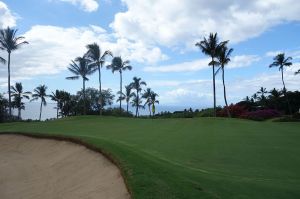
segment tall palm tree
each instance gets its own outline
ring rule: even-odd
[[[122,99],[122,72],[128,70],[132,70],[132,66],[128,64],[131,62],[129,60],[123,61],[121,57],[114,57],[111,64],[107,66],[107,68],[112,70],[113,74],[116,70],[117,71],[120,73],[120,90],[119,95],[120,101],[119,99],[120,105],[120,112],[121,110],[121,106],[122,102],[121,97]]]
[[[107,50],[108,51],[104,51],[104,52],[102,55],[101,49],[97,43],[92,43],[94,44],[89,44],[86,46],[88,50],[87,54],[86,52],[87,57],[88,57],[92,60],[92,64],[96,65],[98,69],[99,77],[99,89],[100,97],[99,101],[100,105],[100,115],[102,115],[102,109],[103,107],[101,103],[102,101],[102,94],[101,73],[101,67],[102,69],[104,62],[105,64],[105,59],[107,55],[113,56],[112,52]]]
[[[68,77],[65,79],[72,80],[76,80],[80,78],[81,76],[83,83],[82,81],[83,87],[83,93],[84,111],[84,116],[86,113],[86,99],[85,86],[85,82],[89,80],[87,77],[88,76],[94,73],[97,69],[97,68],[90,64],[90,60],[83,56],[84,57],[77,57],[74,62],[72,59],[71,63],[72,62],[68,68],[69,71],[75,75],[75,76]]]
[[[12,51],[18,50],[20,46],[24,44],[28,44],[28,42],[26,41],[21,41],[26,38],[20,36],[16,36],[17,30],[18,29],[12,29],[9,27],[5,28],[7,29],[1,29],[0,32],[0,49],[3,50],[7,51],[8,55],[7,63],[8,71],[8,86],[9,104],[9,114],[11,117],[11,105],[10,80],[10,71],[11,55]],[[3,63],[3,57],[1,60],[2,60]]]
[[[230,110],[229,112],[228,105],[226,95],[225,78],[224,79],[225,73],[225,65],[227,65],[231,60],[230,61],[230,56],[233,51],[233,49],[232,48],[228,49],[229,48],[225,45],[223,45],[220,49],[220,50],[217,55],[217,63],[215,64],[219,65],[222,72],[223,91],[224,95],[224,99],[226,107],[226,112],[227,110],[228,117],[231,117]]]
[[[47,93],[46,95],[47,87],[48,86],[42,85],[39,86],[34,89],[34,94],[32,96],[32,100],[30,101],[34,101],[39,99],[40,97],[41,101],[40,108],[39,120],[41,120],[42,111],[42,107],[43,105],[45,106],[47,105],[46,98],[47,97],[48,97]]]
[[[159,102],[156,98],[158,97],[158,94],[152,91],[150,95],[151,102],[152,106],[152,111],[153,117],[155,114],[155,103],[159,104]]]
[[[56,108],[57,114],[57,118],[58,118],[60,106],[61,96],[61,92],[58,90],[54,91],[56,92],[52,92],[52,94],[48,96],[52,99],[51,100],[56,102],[57,104]]]
[[[142,86],[144,85],[145,86],[147,85],[146,82],[142,81],[141,78],[134,77],[133,80],[133,81],[130,85],[132,88],[136,90],[136,93],[134,94],[134,98],[133,102],[135,102],[136,112],[136,118],[138,115],[138,111],[140,107],[139,105],[141,102],[140,96],[139,95],[142,90]]]
[[[15,98],[15,104],[18,109],[18,119],[21,119],[21,109],[25,107],[22,107],[22,99],[24,98],[29,99],[31,94],[31,92],[23,92],[23,88],[22,83],[17,83],[19,82],[15,83],[15,86],[11,86],[11,96]]]
[[[215,59],[217,56],[219,51],[222,47],[222,46],[226,45],[227,41],[221,42],[220,43],[217,34],[218,33],[210,33],[208,39],[204,37],[205,38],[201,41],[196,43],[195,45],[198,46],[203,53],[211,57],[211,61],[209,65],[212,65],[213,71],[213,87],[214,105],[214,115],[216,118],[216,97],[215,78],[215,65],[216,61]]]
[[[151,116],[151,108],[150,108],[152,103],[151,98],[151,93],[154,92],[150,89],[152,88],[146,88],[148,89],[144,90],[144,92],[142,96],[142,99],[143,97],[146,101],[144,105],[144,106],[148,105],[149,115],[150,118]]]
[[[288,97],[286,93],[286,88],[283,76],[283,73],[284,67],[290,67],[292,64],[291,59],[292,61],[292,57],[288,57],[286,58],[284,53],[281,53],[277,55],[273,58],[273,63],[269,65],[270,68],[274,67],[278,67],[279,71],[281,71],[281,77],[283,85],[283,92],[287,101],[289,112],[291,115],[291,110]]]

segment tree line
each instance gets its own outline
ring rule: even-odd
[[[158,94],[154,92],[151,88],[146,88],[143,92],[143,87],[148,84],[140,78],[134,76],[132,82],[125,86],[125,92],[123,92],[123,83],[122,76],[123,72],[133,70],[129,60],[124,60],[119,56],[114,57],[111,51],[105,51],[102,53],[100,46],[96,43],[88,44],[86,53],[81,57],[76,57],[69,65],[68,70],[74,75],[65,78],[69,80],[76,80],[80,78],[82,79],[82,90],[73,95],[63,90],[57,90],[48,96],[47,91],[47,85],[41,85],[35,88],[33,93],[28,91],[23,92],[23,88],[22,83],[18,82],[13,86],[11,86],[11,56],[12,52],[18,49],[25,44],[29,44],[24,37],[16,35],[18,29],[13,29],[9,27],[5,29],[0,29],[0,49],[8,53],[7,60],[0,56],[0,61],[3,65],[7,63],[8,75],[8,99],[7,103],[5,99],[2,95],[0,99],[3,103],[3,106],[8,108],[8,117],[12,117],[12,108],[18,109],[18,114],[17,118],[21,120],[21,110],[25,109],[25,105],[23,99],[30,99],[30,101],[40,100],[40,107],[39,120],[41,120],[42,108],[47,104],[46,100],[47,96],[57,103],[57,116],[77,115],[78,114],[83,115],[87,114],[87,109],[90,113],[97,109],[102,116],[104,110],[104,106],[112,104],[115,96],[112,93],[111,89],[102,90],[101,69],[105,66],[107,56],[112,57],[111,63],[105,67],[113,72],[119,72],[120,78],[120,89],[117,93],[118,95],[117,102],[119,102],[119,114],[123,113],[122,105],[122,101],[126,101],[126,114],[130,116],[129,109],[129,103],[135,108],[135,117],[139,117],[139,110],[148,106],[150,116],[155,114],[155,104],[159,103],[158,98]],[[99,90],[88,88],[89,100],[87,98],[86,81],[88,81],[90,76],[96,72],[98,70]],[[146,101],[143,103],[143,98]]]

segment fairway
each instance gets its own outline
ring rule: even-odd
[[[214,118],[172,119],[143,119],[88,116],[75,117],[45,122],[25,122],[0,124],[0,132],[19,132],[68,136],[80,139],[99,148],[114,158],[120,166],[133,198],[144,199],[149,198],[160,199],[179,198],[250,198],[280,198],[284,199],[295,198],[300,198],[300,123],[258,122],[234,119]]]

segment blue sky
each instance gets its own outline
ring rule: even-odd
[[[294,65],[285,71],[286,87],[291,90],[299,90],[299,82],[300,76],[294,76],[294,72],[300,68],[299,60],[300,56],[300,17],[299,13],[300,3],[296,0],[255,0],[247,2],[240,0],[209,1],[199,0],[156,0],[152,1],[130,0],[105,0],[101,1],[93,0],[1,0],[0,5],[0,27],[13,26],[19,29],[19,34],[24,35],[30,44],[23,47],[12,55],[12,82],[21,81],[26,90],[32,90],[40,84],[46,84],[50,91],[61,89],[74,93],[81,88],[81,81],[71,81],[64,78],[71,75],[67,70],[68,64],[77,56],[82,56],[85,51],[85,45],[94,42],[99,43],[103,50],[112,50],[115,55],[130,60],[133,67],[132,71],[124,73],[124,85],[129,84],[133,76],[138,76],[147,82],[149,87],[159,93],[161,105],[203,107],[212,106],[212,71],[207,65],[209,59],[198,50],[194,44],[199,41],[210,32],[217,32],[222,40],[230,40],[230,47],[234,48],[232,59],[226,70],[226,80],[229,102],[236,102],[242,99],[247,95],[251,95],[263,86],[269,90],[273,88],[281,88],[280,74],[277,69],[269,69],[268,65],[272,62],[272,57],[280,52],[285,52],[288,56],[292,56]],[[114,92],[118,91],[119,75],[103,69],[103,81],[104,88],[111,88]],[[7,89],[6,79],[7,75],[6,67],[2,65],[0,69],[0,92],[5,93]],[[217,104],[223,105],[221,78],[217,76]],[[98,88],[96,73],[90,79],[86,86]],[[6,57],[5,52],[0,52],[1,56]]]

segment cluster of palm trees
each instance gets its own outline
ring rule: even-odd
[[[224,98],[227,113],[229,118],[231,117],[226,96],[225,77],[225,66],[231,61],[230,58],[233,49],[227,46],[229,41],[225,41],[219,42],[217,33],[210,33],[207,39],[206,37],[201,41],[196,43],[195,45],[200,48],[201,51],[206,55],[210,56],[211,60],[208,65],[212,66],[213,80],[213,86],[214,108],[214,115],[216,118],[216,95],[215,78],[219,71],[222,70],[222,78]],[[281,77],[283,85],[283,93],[286,99],[290,113],[291,115],[291,110],[289,100],[286,94],[286,88],[283,76],[284,67],[288,67],[292,65],[292,57],[288,57],[286,58],[284,53],[280,53],[273,58],[273,63],[268,67],[278,67],[281,72]],[[295,75],[300,74],[300,68],[295,74]]]
[[[89,80],[88,77],[98,70],[99,76],[99,87],[100,99],[99,97],[100,113],[98,114],[102,115],[103,108],[102,101],[103,103],[101,75],[101,70],[106,62],[105,60],[108,55],[113,58],[110,64],[106,66],[107,69],[112,71],[112,73],[119,72],[120,78],[120,89],[117,94],[119,95],[118,99],[120,112],[122,111],[122,101],[126,100],[127,106],[127,114],[128,112],[129,103],[131,103],[136,109],[135,117],[139,116],[139,109],[143,107],[148,104],[150,115],[151,116],[150,106],[152,106],[152,113],[155,114],[155,104],[160,102],[157,99],[158,95],[149,88],[141,96],[142,86],[146,86],[146,82],[142,81],[141,78],[135,77],[133,78],[133,82],[125,86],[125,94],[123,91],[123,78],[122,76],[123,72],[133,70],[129,60],[124,60],[120,57],[114,57],[111,51],[107,50],[102,53],[100,46],[96,43],[86,45],[87,51],[82,57],[78,57],[71,61],[71,63],[68,70],[75,75],[65,78],[71,80],[79,79],[81,76],[83,83],[83,99],[85,104],[86,99],[85,92],[85,82]],[[146,98],[146,102],[143,106],[142,98]],[[86,114],[86,106],[84,103],[84,114]],[[134,90],[137,92],[132,92]],[[130,102],[131,98],[133,100]]]

